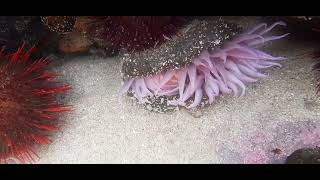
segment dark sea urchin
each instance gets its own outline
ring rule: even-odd
[[[100,30],[98,34],[104,41],[112,47],[116,49],[124,49],[130,51],[138,51],[150,48],[159,45],[178,31],[179,27],[183,24],[185,20],[183,17],[175,16],[100,16],[93,17],[101,26]]]
[[[137,98],[140,103],[149,103],[154,99],[162,98],[161,102],[173,107],[182,106],[189,109],[197,107],[203,102],[213,103],[216,97],[222,94],[229,94],[233,93],[236,97],[245,95],[245,84],[255,82],[259,79],[267,76],[257,70],[274,66],[282,66],[277,62],[285,58],[281,57],[274,57],[255,48],[257,46],[273,40],[280,39],[288,35],[270,36],[266,34],[278,25],[286,25],[282,22],[277,22],[268,27],[265,23],[260,24],[246,32],[237,35],[241,28],[238,26],[227,22],[221,18],[217,18],[204,21],[195,20],[182,31],[181,35],[164,44],[157,49],[148,51],[141,53],[130,54],[124,57],[124,62],[122,70],[126,80],[119,94],[130,92]]]
[[[319,44],[320,40],[320,16],[283,16],[285,17],[281,17],[288,23],[289,28],[291,27],[292,31],[292,35],[296,38],[300,38],[304,41],[307,42],[311,42],[317,44]],[[318,47],[316,50],[312,50],[312,52],[305,55],[308,57],[310,57],[316,60],[316,62],[313,66],[313,70],[315,73],[316,83],[317,85],[316,90],[318,95],[320,92],[320,50]]]
[[[57,76],[55,73],[45,71],[48,65],[48,60],[43,58],[31,62],[30,58],[31,54],[34,50],[34,47],[24,53],[23,46],[14,53],[5,55],[3,48],[0,54],[0,85],[1,83],[0,92],[0,163],[6,163],[9,158],[15,158],[21,162],[32,162],[36,155],[34,149],[36,145],[45,145],[49,143],[49,134],[57,130],[58,116],[60,112],[71,111],[70,106],[63,105],[55,103],[55,95],[58,93],[64,93],[70,89],[70,85],[59,86],[53,81],[50,80]]]

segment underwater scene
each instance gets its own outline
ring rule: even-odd
[[[0,164],[320,164],[320,16],[0,16]]]

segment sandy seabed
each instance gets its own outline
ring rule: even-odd
[[[270,76],[248,86],[244,97],[237,98],[230,96],[220,97],[213,105],[191,112],[184,109],[175,112],[162,114],[148,111],[143,106],[135,104],[135,101],[127,97],[122,98],[119,102],[118,91],[121,86],[121,76],[120,72],[121,60],[117,58],[104,58],[93,56],[88,56],[60,59],[53,63],[52,69],[60,75],[59,80],[73,85],[73,90],[60,101],[73,105],[74,111],[64,116],[65,124],[57,135],[53,137],[53,143],[49,146],[40,150],[38,163],[282,163],[285,157],[297,148],[311,146],[320,145],[320,100],[315,93],[316,86],[312,70],[313,61],[310,56],[305,56],[317,47],[315,44],[304,42],[290,37],[267,44],[263,49],[273,55],[288,57],[282,62],[283,68],[270,68],[263,71]],[[276,154],[271,151],[277,148],[282,150],[280,154]],[[250,18],[253,20],[244,22],[257,22],[260,18]]]

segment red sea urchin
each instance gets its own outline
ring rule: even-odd
[[[167,39],[176,33],[185,20],[183,17],[175,16],[103,16],[101,17],[93,17],[99,22],[101,22],[102,26],[102,30],[99,34],[100,37],[114,48],[117,49],[124,49],[129,51],[136,50],[138,51],[150,48],[159,45]]]
[[[3,48],[0,54],[0,108],[0,163],[6,163],[9,158],[17,158],[21,163],[33,161],[33,157],[36,155],[34,149],[35,145],[45,145],[49,143],[49,134],[57,129],[58,115],[61,112],[71,111],[70,106],[60,105],[55,102],[55,94],[68,91],[71,87],[69,85],[59,86],[53,81],[49,81],[57,75],[51,72],[45,72],[49,62],[45,57],[32,62],[29,60],[34,47],[24,53],[23,46],[12,54],[4,55]]]
[[[186,46],[187,48],[182,50],[182,52],[194,51],[193,56],[180,56],[178,51],[177,56],[173,56],[161,64],[165,65],[172,64],[178,64],[168,68],[152,70],[152,74],[142,75],[136,73],[138,69],[134,68],[132,72],[128,77],[119,93],[122,94],[130,91],[141,103],[149,103],[150,98],[165,97],[168,106],[183,106],[189,108],[194,108],[199,106],[203,100],[203,98],[208,99],[209,104],[213,103],[215,98],[221,94],[229,94],[233,93],[236,97],[245,95],[245,84],[255,82],[259,79],[267,76],[257,71],[260,69],[276,66],[281,66],[277,61],[284,59],[283,57],[274,57],[263,52],[254,47],[260,45],[272,40],[281,39],[289,34],[285,34],[280,36],[269,36],[266,34],[278,25],[286,25],[282,22],[278,22],[268,27],[265,23],[260,24],[248,31],[237,36],[234,36],[238,30],[237,27],[231,25],[221,19],[213,21],[195,23],[194,27],[188,28],[189,34],[182,37],[177,37],[177,39],[182,38],[189,38],[198,32],[198,40],[192,39]],[[177,57],[185,59],[189,59],[187,63],[170,62]],[[124,62],[140,62],[131,56]],[[147,68],[151,61],[140,66]],[[166,47],[163,52],[170,52]],[[176,43],[181,47],[181,43]],[[191,44],[194,43],[200,42],[197,44]]]

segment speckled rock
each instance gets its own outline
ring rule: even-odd
[[[320,148],[318,147],[314,148],[305,148],[294,151],[286,160],[286,164],[320,164]]]
[[[193,59],[200,55],[203,50],[210,50],[221,47],[224,43],[239,33],[242,29],[236,25],[226,21],[221,17],[213,17],[202,20],[193,20],[191,23],[181,30],[179,34],[156,49],[152,49],[141,52],[126,54],[123,57],[124,62],[122,68],[122,73],[124,74],[124,78],[153,75],[167,70],[181,68],[191,63]]]

